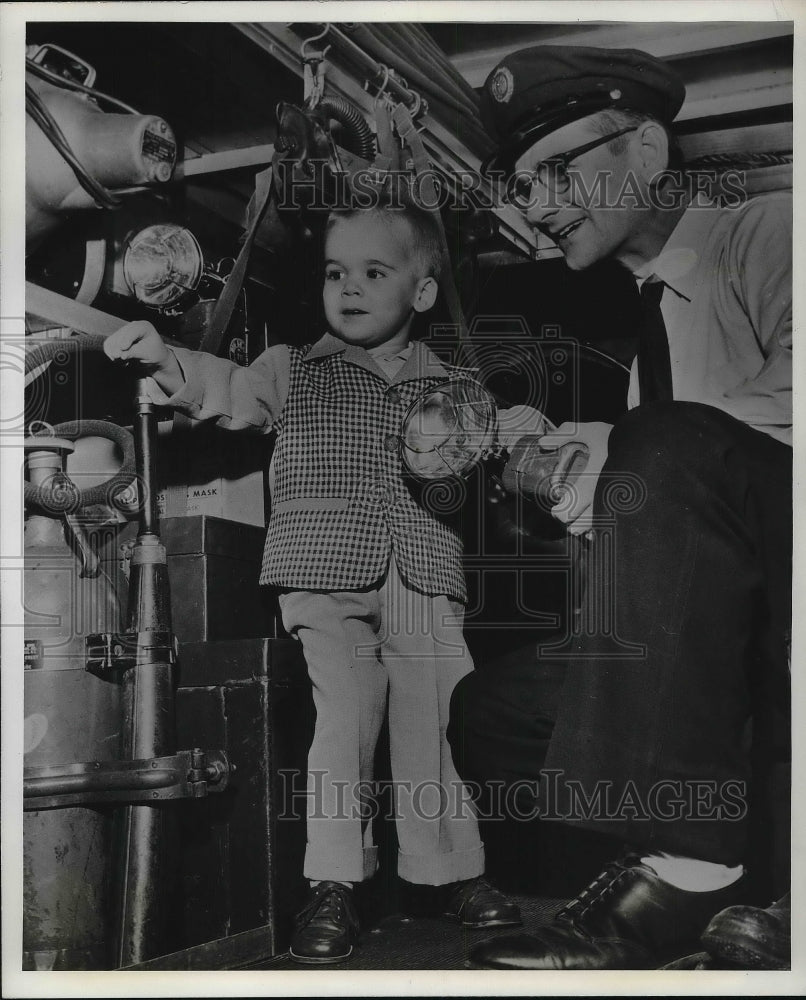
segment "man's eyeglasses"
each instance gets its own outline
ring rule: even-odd
[[[638,126],[631,126],[601,137],[561,154],[557,154],[537,163],[531,171],[518,171],[507,182],[507,201],[519,208],[524,209],[533,207],[533,191],[536,183],[556,194],[564,194],[570,189],[571,182],[568,172],[568,167],[572,161],[582,155],[623,135],[637,130]]]

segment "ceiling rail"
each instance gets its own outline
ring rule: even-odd
[[[465,173],[479,173],[480,159],[434,117],[425,113],[417,123],[422,126],[421,136],[428,152],[440,172]],[[275,59],[299,77],[303,77],[303,66],[299,51],[300,38],[286,25],[278,23],[251,23],[244,22],[233,25]],[[375,96],[367,91],[360,80],[346,72],[341,66],[328,61],[327,86],[334,93],[348,100],[372,119],[374,115]],[[522,252],[534,257],[537,252],[534,233],[518,211],[508,204],[493,208],[501,234]],[[490,184],[486,179],[480,179],[479,195],[491,203],[495,201]]]

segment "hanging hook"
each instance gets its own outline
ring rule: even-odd
[[[382,69],[384,73],[384,77],[374,101],[374,105],[376,106],[386,94],[386,88],[387,88],[390,76],[390,72],[389,67],[383,64],[379,64],[380,69]]]
[[[306,52],[307,46],[325,37],[330,29],[330,23],[325,23],[322,31],[318,34],[303,40],[300,47],[300,55],[303,60],[310,58]],[[319,54],[318,58],[323,58],[331,46],[327,46],[324,51]]]
[[[330,31],[330,23],[325,23],[322,32],[303,40],[300,47],[300,54],[303,64],[303,95],[305,107],[310,110],[316,106],[322,98],[324,91],[325,58],[332,45],[327,45],[323,51],[307,51],[308,46],[321,39]]]

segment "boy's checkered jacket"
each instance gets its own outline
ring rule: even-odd
[[[380,373],[368,355],[327,336],[311,347],[291,349],[289,396],[274,427],[278,435],[273,459],[274,477],[272,504],[260,582],[293,589],[352,590],[371,586],[383,578],[392,551],[401,574],[411,586],[429,595],[444,594],[464,602],[466,597],[461,540],[455,523],[456,511],[442,515],[428,506],[429,490],[421,491],[404,475],[397,448],[398,433],[408,406],[423,390],[444,380],[451,374],[425,346],[416,342],[409,358],[390,384]]]

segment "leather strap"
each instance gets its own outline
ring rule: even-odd
[[[244,281],[249,258],[259,225],[268,205],[274,188],[273,181],[273,169],[276,158],[267,168],[256,175],[254,193],[247,207],[248,227],[244,241],[234,266],[218,299],[208,327],[199,346],[199,350],[213,355],[217,354],[230,320]]]
[[[399,151],[395,142],[392,126],[392,120],[389,108],[385,101],[379,100],[375,108],[377,154],[372,167],[379,170],[399,171],[400,167]]]
[[[273,163],[256,175],[255,190],[247,208],[247,229],[244,241],[234,266],[218,299],[208,327],[199,346],[199,351],[217,355],[229,324],[245,278],[249,258],[259,225],[269,203],[273,190]],[[180,449],[177,454],[179,483],[168,485],[165,492],[166,498],[165,509],[167,517],[184,516],[187,512],[187,482],[190,470],[187,449]],[[193,420],[178,411],[173,412],[172,433],[189,430]]]
[[[392,116],[396,128],[401,139],[410,149],[414,167],[419,183],[419,187],[425,206],[435,218],[441,238],[442,252],[442,265],[439,281],[444,293],[452,321],[458,328],[459,352],[458,363],[473,366],[475,353],[469,341],[467,326],[453,276],[446,235],[438,206],[439,198],[427,154],[421,138],[405,105],[399,103],[395,106]]]

